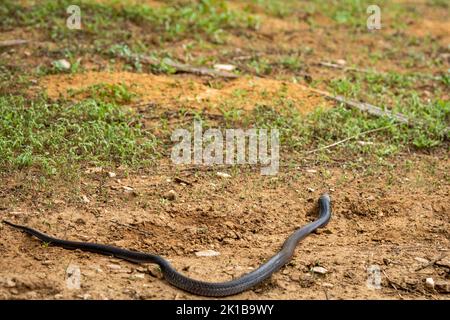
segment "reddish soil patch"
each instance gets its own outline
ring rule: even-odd
[[[312,166],[295,169],[283,169],[277,177],[262,177],[259,172],[244,170],[228,179],[217,177],[214,172],[175,171],[162,164],[144,175],[127,176],[119,170],[117,178],[110,178],[104,173],[92,173],[85,179],[79,194],[54,196],[49,203],[37,194],[30,195],[30,199],[12,206],[5,203],[2,218],[25,224],[62,238],[103,243],[159,254],[167,258],[180,270],[191,277],[212,281],[230,280],[256,267],[277,251],[284,240],[296,228],[315,218],[317,197],[324,191],[330,192],[333,203],[333,219],[325,229],[310,236],[300,244],[291,262],[262,285],[232,298],[278,299],[417,298],[445,299],[442,289],[448,284],[450,267],[444,255],[450,253],[449,186],[444,177],[450,165],[444,155],[410,157],[413,166],[406,166],[398,159],[394,170],[368,174],[363,171],[351,170],[336,165],[322,168]],[[198,298],[174,288],[158,276],[157,270],[94,254],[42,246],[38,241],[1,224],[0,267],[0,298],[90,298],[99,299]],[[69,263],[81,268],[81,290],[66,289],[65,273]],[[381,269],[381,289],[371,289],[367,286],[368,268],[374,264]],[[218,257],[197,257],[194,252],[209,249],[221,252]],[[442,291],[428,290],[423,282],[430,276]],[[329,271],[324,275],[313,274],[310,270],[315,265],[323,266]],[[12,180],[2,186],[2,194],[19,186]],[[162,199],[164,194],[173,188],[178,196],[172,201]],[[443,256],[439,261],[419,271],[425,260],[430,261]],[[188,181],[190,185],[175,183],[174,176]],[[431,176],[426,173],[431,167],[442,174]],[[132,187],[134,192],[126,192],[122,186]],[[90,200],[82,202],[83,194]]]
[[[444,47],[450,45],[450,22],[447,17],[446,21],[422,20],[419,24],[410,29],[410,31],[417,36],[421,37],[430,36],[430,35],[436,37],[440,44]]]
[[[252,77],[243,77],[227,82],[222,82],[215,88],[206,85],[201,79],[190,76],[174,76],[143,74],[124,72],[89,72],[81,74],[65,75],[55,75],[44,77],[41,81],[41,85],[45,87],[49,97],[54,98],[65,96],[71,91],[83,91],[96,84],[125,84],[131,92],[136,93],[143,102],[153,102],[168,108],[178,108],[185,105],[190,108],[217,111],[219,107],[225,109],[236,108],[250,110],[259,104],[272,105],[278,100],[282,98],[286,101],[291,101],[298,107],[301,112],[306,113],[320,106],[328,106],[323,98],[297,84],[271,79]],[[83,97],[83,93],[79,97]]]

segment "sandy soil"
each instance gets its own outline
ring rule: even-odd
[[[209,112],[219,112],[219,108],[225,110],[230,109],[230,105],[237,109],[250,110],[257,105],[271,104],[277,95],[286,101],[290,101],[304,114],[320,106],[326,107],[331,105],[322,98],[313,92],[306,90],[304,86],[286,81],[248,76],[222,83],[219,88],[212,88],[204,83],[204,79],[192,76],[173,76],[144,74],[125,72],[95,72],[91,71],[83,74],[65,75],[53,75],[45,77],[41,80],[40,85],[32,89],[36,92],[44,89],[50,98],[56,99],[60,97],[67,97],[69,92],[79,92],[79,94],[72,94],[70,98],[82,99],[90,87],[99,84],[113,84],[117,85],[124,84],[129,88],[130,92],[136,94],[140,101],[151,102],[170,109],[174,109],[186,107],[190,109],[204,109]]]
[[[400,158],[393,172],[379,172],[369,175],[362,170],[349,170],[337,164],[327,167],[301,167],[282,170],[277,177],[261,177],[259,172],[244,170],[228,179],[216,176],[215,171],[193,172],[189,170],[178,172],[162,164],[151,173],[128,176],[118,170],[115,179],[95,169],[84,182],[78,197],[70,197],[71,190],[51,198],[51,207],[38,195],[29,194],[29,200],[2,211],[2,218],[29,225],[61,238],[104,243],[160,254],[168,259],[180,270],[192,277],[212,281],[229,280],[253,269],[277,251],[285,238],[296,228],[315,218],[317,199],[322,192],[330,192],[333,202],[333,219],[327,227],[303,241],[290,263],[259,287],[233,297],[240,299],[267,299],[419,298],[445,299],[449,274],[449,190],[444,173],[449,171],[449,161],[438,155],[413,157],[413,164],[407,166]],[[0,298],[87,298],[99,299],[198,298],[173,288],[162,279],[154,265],[142,266],[99,255],[42,246],[39,242],[3,224],[0,230],[2,234],[0,272]],[[76,291],[66,288],[66,270],[70,264],[81,269],[81,288]],[[371,289],[367,286],[368,268],[375,265],[381,269],[381,289]],[[196,257],[195,252],[213,249],[221,254],[214,257]],[[426,289],[424,281],[432,276],[441,292]],[[10,193],[21,187],[12,181],[2,193]],[[324,276],[310,271],[315,266],[321,266],[328,270]],[[166,200],[165,196],[170,189],[176,192],[176,200]],[[430,167],[441,173],[433,176],[426,174]],[[438,258],[442,259],[421,270],[417,269]]]

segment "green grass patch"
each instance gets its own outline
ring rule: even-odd
[[[135,92],[130,91],[130,87],[123,83],[117,84],[111,84],[101,83],[87,87],[89,88],[78,90],[69,90],[69,97],[75,97],[80,95],[85,98],[89,98],[104,103],[111,103],[121,105],[128,104],[134,101],[138,96]]]
[[[81,10],[82,30],[70,30],[66,25],[66,21],[69,16],[66,12],[66,8],[75,3],[70,0],[44,0],[31,5],[23,5],[13,0],[3,0],[0,9],[0,28],[24,26],[33,26],[45,31],[51,40],[66,40],[76,42],[77,39],[88,38],[94,39],[100,37],[116,42],[121,41],[133,41],[133,34],[129,24],[134,25],[147,35],[152,34],[159,37],[160,41],[174,40],[184,37],[204,37],[209,40],[221,42],[224,31],[235,28],[255,28],[257,24],[256,18],[243,12],[230,9],[225,1],[215,0],[203,0],[168,6],[152,7],[148,5],[115,1],[107,2],[99,2],[92,0],[76,1]]]
[[[62,168],[75,164],[123,164],[138,166],[155,159],[158,155],[157,149],[158,141],[152,134],[144,130],[140,124],[139,120],[132,112],[114,104],[89,99],[76,104],[62,103],[49,103],[44,97],[28,102],[24,97],[2,96],[0,100],[0,167],[6,170],[35,167],[50,175],[55,174]]]
[[[276,128],[280,131],[281,147],[287,152],[294,150],[300,152],[316,149],[359,134],[370,130],[389,127],[385,129],[366,136],[361,136],[333,148],[331,152],[338,150],[345,151],[349,157],[351,153],[356,156],[361,154],[372,155],[383,158],[406,148],[413,149],[426,149],[443,145],[449,138],[448,128],[450,121],[450,101],[438,100],[426,103],[414,95],[404,100],[402,107],[398,106],[396,110],[419,122],[416,126],[399,125],[386,117],[373,117],[358,111],[340,106],[327,110],[319,108],[307,116],[301,114],[292,101],[285,101],[281,99],[272,106],[257,106],[254,111],[237,121],[232,117],[226,117],[228,127],[238,126],[262,128]],[[323,152],[328,155],[329,150]]]

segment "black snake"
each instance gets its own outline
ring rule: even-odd
[[[189,278],[175,270],[168,261],[157,255],[128,250],[108,245],[85,242],[80,242],[64,240],[55,238],[28,227],[14,224],[4,220],[3,222],[13,227],[20,229],[28,234],[36,237],[42,241],[50,244],[68,249],[79,249],[105,255],[109,255],[136,263],[155,263],[160,267],[165,279],[171,284],[178,288],[194,294],[205,296],[217,297],[233,295],[244,291],[260,283],[277,271],[284,265],[290,261],[294,253],[295,248],[299,242],[315,230],[326,225],[329,221],[331,217],[331,209],[330,198],[327,194],[323,194],[319,199],[319,216],[317,220],[311,222],[294,232],[284,243],[281,250],[257,269],[240,277],[230,281],[214,283],[201,281]]]

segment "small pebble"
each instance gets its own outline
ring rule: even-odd
[[[62,70],[68,70],[72,67],[71,66],[70,62],[65,59],[61,59],[53,62],[53,65],[58,68]]]
[[[173,201],[177,199],[177,193],[173,190],[171,190],[167,192],[164,196],[164,198],[168,200]]]
[[[313,272],[318,274],[322,274],[322,275],[327,273],[328,271],[328,270],[322,267],[318,266],[314,267],[310,270]]]
[[[216,64],[212,67],[215,67],[213,68],[217,70],[228,71],[233,71],[236,67],[234,65],[226,64]]]
[[[54,263],[50,260],[46,260],[42,262],[42,265],[47,266],[49,266],[53,264]]]
[[[121,267],[120,265],[112,264],[108,264],[107,267],[114,270],[118,270],[122,268]]]
[[[433,279],[434,278],[429,277],[431,278],[426,278],[425,285],[426,287],[430,289],[434,289],[435,285],[435,283]]]
[[[5,287],[10,288],[12,288],[16,286],[16,283],[11,279],[7,279],[5,285]]]
[[[212,250],[206,250],[202,251],[199,251],[195,253],[196,256],[201,257],[206,257],[219,256],[220,254],[219,252]]]
[[[146,271],[147,269],[143,267],[137,267],[134,269],[138,272],[142,273]]]
[[[90,202],[89,198],[85,195],[82,195],[81,197],[81,201],[84,203],[90,203]]]
[[[232,176],[227,173],[221,172],[217,172],[216,175],[222,178],[229,178]]]
[[[131,275],[131,278],[136,279],[143,279],[145,278],[145,274],[141,273],[138,273]]]
[[[373,145],[374,143],[370,141],[358,141],[357,143],[363,146],[369,145]]]

